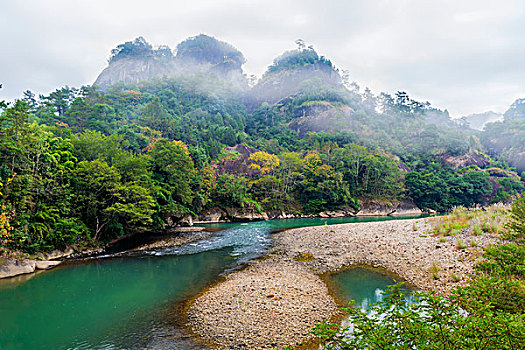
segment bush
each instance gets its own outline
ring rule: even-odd
[[[520,196],[513,204],[510,213],[510,221],[507,225],[508,232],[503,235],[503,238],[511,240],[522,246],[525,242],[525,196]]]
[[[341,349],[417,349],[421,350],[428,349],[521,349],[525,341],[525,327],[523,315],[516,315],[501,313],[493,313],[485,307],[481,309],[479,314],[471,314],[467,316],[458,306],[448,299],[437,296],[431,293],[417,293],[417,303],[410,303],[401,284],[396,284],[388,289],[384,294],[384,299],[365,311],[352,307],[345,309],[349,315],[351,325],[342,329],[333,324],[324,323],[318,324],[312,333],[321,338],[321,344],[324,350]]]

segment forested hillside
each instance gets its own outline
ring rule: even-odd
[[[142,38],[118,46],[94,86],[60,88],[46,96],[36,96],[27,90],[20,99],[8,105],[2,103],[0,121],[0,177],[1,187],[0,238],[2,246],[29,252],[43,251],[75,244],[79,248],[108,241],[126,233],[163,229],[190,215],[194,216],[213,208],[243,208],[254,212],[316,214],[322,211],[344,209],[354,212],[367,203],[376,202],[391,205],[402,200],[413,201],[422,209],[447,210],[457,205],[471,206],[505,200],[524,190],[524,173],[520,177],[510,165],[522,151],[524,132],[523,118],[506,116],[503,123],[488,124],[483,133],[456,124],[445,111],[412,99],[405,92],[373,94],[370,90],[349,85],[329,60],[300,42],[297,49],[279,56],[251,90],[241,68],[245,56],[232,46],[202,34],[179,44],[175,56],[167,46],[155,50]],[[497,138],[504,135],[499,128],[510,134],[503,146]]]

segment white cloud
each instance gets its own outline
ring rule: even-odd
[[[0,41],[3,53],[0,57],[0,82],[5,86],[0,92],[1,97],[11,99],[21,96],[23,90],[30,89],[38,93],[47,93],[64,85],[76,86],[92,83],[105,65],[110,50],[118,44],[142,35],[154,45],[167,44],[173,48],[188,36],[205,33],[231,43],[244,53],[248,61],[245,66],[247,73],[261,75],[274,58],[285,50],[293,48],[295,39],[302,38],[340,67],[349,70],[353,78],[362,86],[370,86],[375,92],[405,90],[415,97],[430,101],[456,115],[483,111],[488,108],[503,112],[516,97],[524,97],[525,69],[522,62],[525,55],[524,22],[525,2],[517,0],[488,1],[484,0],[443,1],[417,0],[380,1],[344,0],[319,1],[315,0],[290,1],[226,0],[161,1],[116,0],[112,1],[27,0],[23,2],[7,2],[0,13]]]

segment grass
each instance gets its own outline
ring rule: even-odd
[[[457,275],[453,273],[451,275],[452,280],[457,283],[458,282],[461,280],[461,279],[462,278]]]
[[[458,250],[465,249],[467,246],[463,240],[462,239],[458,239],[456,242],[456,247]]]
[[[471,227],[472,233],[472,234],[476,236],[481,236],[479,235],[483,234],[483,231],[479,225],[474,225]]]
[[[316,259],[312,253],[308,252],[304,252],[295,256],[294,259],[299,262],[307,262],[316,260]]]
[[[432,279],[437,280],[439,279],[439,273],[441,269],[437,263],[435,262],[434,261],[428,271],[431,275]]]
[[[450,214],[440,217],[436,217],[430,221],[434,226],[431,232],[436,236],[453,236],[462,233],[466,233],[473,236],[480,236],[484,234],[492,234],[498,236],[504,232],[504,228],[508,218],[508,212],[509,206],[497,204],[482,208],[470,208],[456,207]]]

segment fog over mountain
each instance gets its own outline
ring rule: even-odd
[[[155,50],[143,37],[138,37],[133,41],[129,41],[119,45],[112,52],[108,65],[97,78],[94,85],[104,88],[117,83],[137,83],[158,78],[200,74],[213,74],[231,83],[236,89],[243,90],[248,89],[248,82],[242,71],[241,65],[246,61],[241,52],[228,44],[206,35],[200,35],[189,38],[178,44],[175,56],[168,46],[161,46]]]
[[[480,132],[484,128],[486,124],[498,121],[502,121],[504,117],[502,113],[496,113],[492,111],[487,111],[489,112],[471,114],[467,116],[463,117],[464,119],[472,129],[480,130]]]
[[[292,49],[294,40],[301,38],[332,59],[336,66],[350,71],[351,79],[375,92],[404,90],[420,100],[430,100],[432,104],[448,110],[453,117],[488,111],[503,113],[514,100],[525,96],[525,71],[521,58],[525,55],[524,21],[525,3],[517,0],[487,1],[453,1],[425,2],[412,0],[371,2],[355,1],[249,1],[232,0],[224,1],[195,0],[190,3],[155,0],[146,6],[144,2],[132,0],[74,2],[62,0],[39,1],[29,0],[24,2],[6,1],[0,13],[0,38],[6,54],[0,56],[0,97],[11,100],[20,97],[27,88],[38,94],[51,92],[58,86],[79,86],[92,83],[105,65],[108,51],[117,44],[142,35],[155,46],[163,44],[173,48],[185,38],[204,33],[234,44],[248,58],[243,67],[247,75],[262,76],[273,59],[285,51]]]

